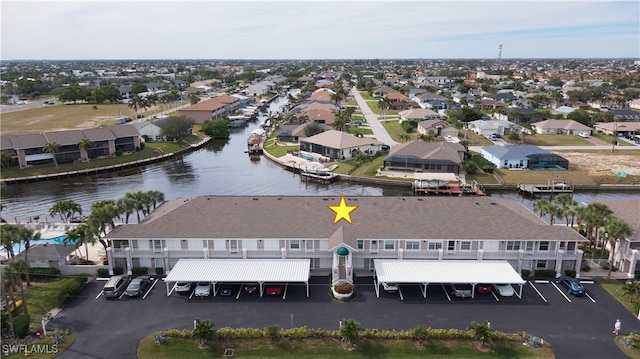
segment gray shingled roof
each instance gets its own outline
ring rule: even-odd
[[[58,261],[64,259],[75,250],[75,246],[66,246],[62,244],[45,244],[37,243],[37,241],[33,241],[28,253],[28,259],[31,261]],[[17,258],[24,259],[24,252],[20,252],[22,253],[16,255]]]
[[[27,134],[29,135],[11,136],[11,140],[13,144],[15,149],[40,148],[42,148],[47,142],[47,140],[43,134]]]
[[[529,210],[517,202],[483,197],[345,197],[347,205],[358,205],[357,209],[350,213],[353,225],[343,221],[333,224],[335,214],[328,206],[339,205],[339,196],[320,197],[298,196],[203,196],[177,199],[165,202],[141,223],[119,226],[106,235],[106,239],[170,239],[199,238],[204,239],[225,238],[284,239],[329,238],[337,233],[338,226],[343,226],[343,237],[346,244],[358,239],[367,239],[506,240],[552,240],[585,241],[582,236],[566,226],[549,226]]]
[[[464,146],[457,143],[443,142],[427,142],[419,140],[412,141],[396,145],[391,148],[387,159],[395,157],[411,157],[426,160],[424,159],[450,161],[457,163],[461,163],[460,152],[464,152]]]
[[[345,149],[369,145],[381,145],[384,143],[371,138],[360,138],[342,131],[333,130],[329,130],[307,138],[300,142],[310,143],[336,149]]]
[[[119,125],[117,126],[109,127],[109,131],[110,129],[117,138],[123,137],[135,137],[140,136],[140,134],[138,130],[132,125]]]
[[[614,216],[624,220],[632,228],[632,232],[629,238],[635,241],[640,241],[640,199],[628,199],[624,200],[603,201],[599,202],[608,206],[612,211]]]
[[[45,132],[44,135],[48,142],[55,142],[62,146],[70,145],[74,145],[78,143],[80,139],[84,138],[82,131],[78,130],[67,130],[65,131]]]
[[[112,132],[107,128],[95,128],[91,129],[81,130],[85,137],[93,142],[102,141],[112,140],[116,138],[113,132]]]
[[[531,155],[538,154],[552,154],[552,153],[539,147],[532,145],[506,145],[502,146],[496,145],[491,146],[486,146],[481,149],[501,160],[518,159],[526,158]]]
[[[11,137],[7,135],[0,135],[0,150],[9,150],[14,148],[13,144],[11,140]]]

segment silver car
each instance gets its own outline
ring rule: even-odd
[[[195,288],[194,295],[198,297],[202,297],[209,296],[211,293],[211,283],[207,282],[198,282]]]
[[[472,296],[472,287],[470,284],[462,283],[451,283],[453,284],[449,284],[450,289],[453,295],[457,297],[463,298],[467,298]]]

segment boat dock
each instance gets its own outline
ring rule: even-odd
[[[306,179],[313,180],[321,182],[328,183],[332,182],[338,178],[338,174],[332,173],[334,172],[317,173],[305,172],[300,172],[301,176]]]
[[[435,188],[421,188],[414,185],[414,191],[416,194],[429,195],[439,195],[462,196],[485,196],[486,194],[478,183],[474,181],[470,184],[461,184],[449,183],[443,186]]]
[[[573,193],[574,189],[572,185],[564,182],[551,182],[547,184],[518,184],[516,188],[519,193],[526,194],[533,198],[539,196],[549,195],[551,198],[554,194],[569,193]]]

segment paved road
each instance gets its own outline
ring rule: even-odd
[[[380,122],[377,115],[371,110],[367,103],[364,99],[359,92],[356,87],[353,87],[351,91],[354,98],[361,109],[364,116],[369,126],[373,132],[376,139],[382,142],[387,145],[392,146],[398,144],[398,142],[394,141]]]
[[[524,286],[523,299],[503,298],[498,303],[492,294],[484,294],[473,300],[455,298],[450,302],[441,286],[433,285],[427,289],[428,300],[424,300],[418,286],[401,285],[404,301],[400,300],[398,294],[381,293],[380,298],[376,297],[371,277],[357,277],[358,298],[350,303],[333,302],[328,295],[327,277],[311,277],[310,298],[306,297],[305,285],[288,285],[285,298],[241,294],[237,301],[235,296],[188,299],[174,294],[167,298],[164,282],[159,282],[145,300],[127,299],[108,301],[98,295],[104,282],[90,282],[75,300],[53,319],[48,328],[69,328],[75,335],[75,343],[58,358],[135,358],[136,348],[140,339],[156,331],[170,328],[191,329],[195,318],[211,320],[217,327],[252,327],[261,328],[274,324],[282,328],[307,326],[313,328],[338,329],[340,319],[353,318],[366,328],[405,330],[421,325],[434,328],[451,328],[466,329],[472,321],[481,322],[488,319],[493,329],[506,332],[525,332],[542,338],[552,344],[557,358],[626,358],[613,343],[612,326],[618,317],[622,322],[622,335],[640,331],[640,322],[597,284],[584,284],[595,303],[588,298],[564,297],[560,290],[550,284],[533,284],[542,296],[528,283]]]
[[[612,150],[612,145],[608,145],[592,146],[539,146],[540,148],[551,151],[582,150]],[[614,151],[625,150],[636,150],[640,149],[640,144],[635,146],[616,146]],[[480,153],[483,146],[469,146],[469,150]]]

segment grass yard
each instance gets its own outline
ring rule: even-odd
[[[143,339],[138,346],[137,359],[210,358],[220,358],[228,347],[234,349],[233,358],[392,358],[396,359],[425,357],[434,358],[520,358],[545,359],[554,358],[553,351],[547,347],[535,349],[516,342],[497,342],[494,348],[494,353],[487,353],[479,351],[471,341],[447,341],[433,340],[426,343],[423,348],[418,348],[413,342],[406,340],[362,340],[354,351],[348,351],[342,348],[340,342],[335,339],[282,340],[271,346],[263,339],[214,340],[213,344],[205,349],[199,349],[192,339],[170,338],[163,345],[156,345],[153,341],[153,334]]]
[[[66,350],[72,345],[75,339],[74,335],[70,333],[64,335],[64,342],[58,344],[56,350],[52,349],[54,348],[50,338],[44,339],[36,345],[46,345],[50,352],[51,353],[32,353],[28,354],[29,358],[36,359],[52,359],[57,357]],[[8,356],[3,356],[3,358],[22,358],[27,357],[23,352],[15,353]],[[48,349],[40,349],[44,351]]]
[[[279,158],[286,155],[288,152],[295,151],[299,150],[299,145],[291,146],[275,146],[275,137],[271,137],[265,141],[263,145],[263,149],[274,157]]]
[[[549,135],[542,135],[526,136],[524,140],[527,144],[539,146],[592,146],[591,142],[579,136],[573,136],[558,134],[551,134]],[[508,136],[505,136],[505,141],[508,141]]]
[[[400,135],[407,134],[401,126],[399,121],[388,121],[380,122],[387,131],[394,141],[399,142],[404,142],[400,139]],[[408,134],[412,140],[416,139],[419,137],[417,132],[413,132]]]

